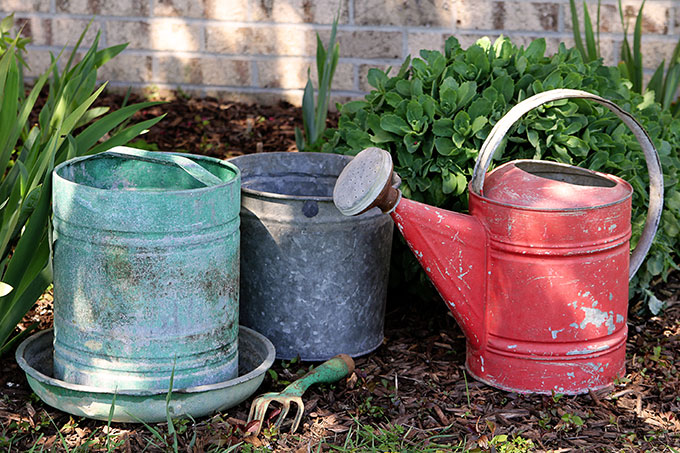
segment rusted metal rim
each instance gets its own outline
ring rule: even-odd
[[[472,190],[471,183],[467,184],[470,192],[471,196],[475,196],[481,199],[486,203],[521,210],[536,212],[545,212],[568,211],[573,212],[585,210],[603,208],[616,205],[625,202],[632,197],[633,188],[628,182],[618,176],[606,174],[591,170],[562,163],[547,161],[543,161],[527,159],[514,160],[513,163],[536,162],[543,164],[572,170],[577,169],[585,173],[589,173],[605,179],[617,184],[621,184],[627,186],[630,192],[627,196],[620,199],[614,202],[591,206],[583,208],[579,207],[573,208],[568,207],[554,208],[539,208],[503,202],[494,199],[488,198],[483,195]]]
[[[155,195],[160,194],[198,193],[204,191],[208,191],[217,187],[222,187],[229,184],[240,183],[240,177],[241,173],[238,167],[231,163],[213,157],[196,155],[185,153],[173,153],[167,153],[168,154],[181,157],[193,161],[207,161],[226,168],[231,171],[233,175],[219,184],[211,185],[205,185],[202,187],[182,189],[146,189],[143,191],[135,191],[138,193],[151,194]],[[84,190],[96,192],[108,192],[112,189],[94,187],[78,183],[70,180],[62,175],[63,169],[76,163],[93,159],[114,156],[121,157],[125,154],[116,152],[122,148],[128,149],[124,147],[117,147],[112,150],[93,155],[74,158],[60,164],[53,169],[53,178],[62,180],[64,184],[78,186],[80,190]]]
[[[636,247],[630,256],[629,279],[633,277],[641,265],[651,246],[660,222],[663,206],[663,174],[658,154],[650,138],[644,129],[631,114],[625,111],[614,103],[599,96],[581,90],[557,89],[536,94],[519,103],[509,111],[496,123],[483,144],[479,153],[473,173],[469,188],[472,193],[482,196],[485,176],[494,155],[512,125],[526,113],[545,103],[563,99],[577,98],[592,100],[606,107],[621,119],[634,134],[644,153],[650,180],[649,203],[646,221],[643,231]]]
[[[31,347],[36,345],[47,336],[52,337],[54,329],[47,329],[29,337],[20,344],[16,351],[15,357],[18,364],[26,374],[42,384],[57,387],[61,389],[74,392],[107,395],[118,395],[138,397],[146,397],[156,395],[166,395],[168,390],[128,390],[124,389],[118,390],[102,389],[97,387],[66,382],[55,378],[40,371],[29,363],[31,357],[27,358],[27,350],[31,353]],[[253,380],[264,374],[272,365],[275,359],[275,349],[272,343],[263,335],[244,326],[239,326],[239,341],[245,341],[266,351],[264,359],[255,367],[244,374],[230,380],[218,383],[191,387],[180,389],[173,389],[172,393],[192,394],[203,393],[235,387]]]

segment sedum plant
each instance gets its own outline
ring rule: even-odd
[[[97,153],[126,143],[160,120],[160,117],[130,125],[126,123],[135,112],[158,103],[147,102],[131,105],[109,113],[107,108],[91,106],[106,86],[96,84],[97,69],[113,58],[125,48],[125,44],[98,50],[99,34],[78,63],[74,61],[87,27],[61,70],[57,64],[61,56],[53,57],[49,69],[37,78],[27,95],[22,72],[26,65],[22,54],[27,40],[18,36],[11,39],[9,31],[13,26],[13,17],[9,16],[0,22],[0,282],[0,355],[8,350],[23,335],[12,336],[16,326],[52,281],[50,238],[50,226],[52,183],[51,173],[55,165],[74,157]],[[43,89],[47,92],[46,102],[39,111],[37,124],[29,124],[29,116],[36,108],[36,100]]]
[[[632,288],[646,289],[654,277],[664,277],[671,268],[677,268],[677,252],[680,234],[680,192],[678,188],[680,162],[677,151],[680,144],[680,121],[654,101],[653,95],[636,93],[617,67],[605,67],[600,60],[585,62],[578,51],[561,45],[555,56],[545,56],[546,45],[543,39],[534,40],[526,49],[517,47],[504,37],[492,44],[486,37],[465,50],[453,36],[446,42],[444,52],[425,50],[420,52],[421,58],[407,59],[395,75],[376,69],[369,70],[368,79],[373,89],[364,99],[350,102],[341,107],[338,127],[323,147],[324,151],[354,154],[371,145],[388,150],[403,181],[401,189],[406,197],[451,210],[465,211],[467,207],[467,186],[480,148],[494,124],[514,105],[533,94],[555,88],[582,89],[612,100],[634,115],[647,130],[660,155],[665,177],[667,208],[654,244]],[[648,178],[644,157],[633,135],[622,122],[604,107],[582,100],[561,100],[540,107],[525,115],[508,135],[498,163],[521,158],[554,160],[618,175],[630,182],[634,189],[632,218],[633,233],[632,244],[636,243],[642,229],[647,209],[647,190]],[[417,290],[424,288],[413,284],[417,274],[422,282],[427,278],[404,246],[395,258],[401,279]]]

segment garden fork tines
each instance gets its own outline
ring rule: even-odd
[[[291,434],[297,430],[304,412],[304,405],[301,397],[310,385],[317,383],[333,383],[352,373],[354,369],[354,363],[351,357],[345,354],[340,354],[318,366],[296,381],[288,386],[281,392],[269,392],[255,399],[251,406],[248,418],[248,422],[256,419],[260,422],[254,435],[259,434],[269,405],[273,402],[281,403],[282,407],[274,426],[279,429],[290,409],[291,402],[297,406],[296,414],[291,429]]]

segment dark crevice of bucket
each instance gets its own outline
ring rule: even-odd
[[[616,186],[615,182],[597,174],[587,170],[574,167],[568,168],[561,166],[553,166],[548,163],[538,162],[518,162],[514,165],[520,169],[535,176],[552,180],[580,186],[596,187],[611,188]]]
[[[310,197],[331,197],[337,176],[324,176],[302,173],[288,173],[276,175],[266,174],[261,174],[243,178],[242,187],[250,190],[283,195]]]

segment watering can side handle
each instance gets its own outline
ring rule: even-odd
[[[167,165],[175,165],[183,170],[199,182],[207,187],[222,184],[223,181],[200,165],[189,158],[175,154],[164,152],[153,152],[127,147],[120,146],[101,153],[102,156],[110,156],[128,158]]]
[[[614,103],[599,96],[580,90],[558,89],[539,93],[524,100],[511,109],[494,126],[483,144],[478,156],[470,184],[470,189],[478,194],[482,194],[485,175],[495,152],[512,125],[525,114],[535,108],[545,103],[562,99],[573,98],[590,99],[603,105],[615,114],[632,130],[644,153],[650,180],[649,203],[645,225],[639,241],[630,258],[629,280],[635,275],[650,248],[660,221],[663,205],[663,174],[658,155],[651,140],[646,132],[633,116]]]

